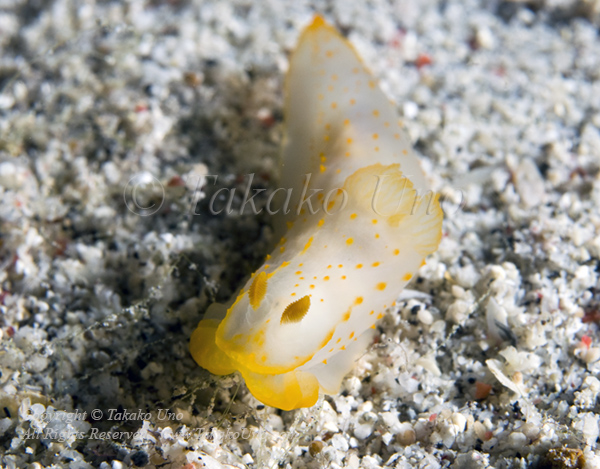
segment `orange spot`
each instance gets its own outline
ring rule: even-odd
[[[379,222],[375,219],[373,219],[372,222],[373,224],[377,224]]]
[[[345,119],[344,121],[344,125],[348,125],[350,124],[350,120],[349,119]]]
[[[285,250],[285,247],[283,246],[281,248],[280,246],[280,251],[282,254]]]
[[[385,282],[381,282],[377,284],[376,288],[379,290],[383,291],[386,287],[387,286]]]
[[[347,244],[349,245],[353,244],[354,240],[353,242],[353,238],[348,238],[346,241]]]
[[[310,289],[314,289],[315,287],[315,285],[310,285]]]
[[[332,265],[328,265],[327,268],[328,269],[332,268]]]
[[[334,109],[338,108],[337,107],[337,103],[336,102],[332,102],[331,104],[331,108]]]
[[[363,266],[363,264],[360,264],[360,263],[356,265],[356,267],[357,269],[361,269]]]
[[[350,155],[350,152],[346,152],[345,155],[347,157],[351,156]]]
[[[341,337],[337,339],[336,344],[340,342],[341,341]]]
[[[326,56],[329,58],[333,57],[334,54],[333,51],[329,50],[327,51],[326,52]]]
[[[302,274],[302,271],[297,271],[294,273],[298,275]]]
[[[382,318],[383,316],[382,312],[381,314],[380,312],[376,318],[378,320]]]
[[[400,135],[399,133],[395,133],[394,136],[395,139],[400,139]]]
[[[345,350],[346,349],[344,345],[340,347],[340,350]]]
[[[376,85],[374,81],[372,80],[370,80],[368,84],[371,89],[375,88]]]
[[[341,279],[345,280],[346,278],[345,274],[344,276],[341,277]]]
[[[352,213],[350,216],[351,219],[355,219],[357,216],[357,214],[356,213]]]
[[[327,359],[325,359],[321,362],[326,365],[327,363]]]
[[[409,273],[408,273],[404,275],[403,278],[404,281],[409,281],[412,277],[413,276]]]
[[[426,261],[423,259],[420,265],[420,267],[424,267],[422,266],[426,265]]]
[[[344,315],[342,319],[343,322],[345,322],[349,320],[350,316],[350,310],[348,310]]]
[[[373,149],[377,152],[379,151],[379,147],[377,146]]]
[[[308,29],[317,29],[322,27],[326,25],[326,23],[323,17],[319,15],[315,15],[312,22],[309,26]]]
[[[404,149],[402,151],[403,155],[407,155],[408,154],[408,150]]]
[[[397,249],[396,249],[393,251],[393,255],[398,255],[400,251]]]
[[[329,136],[327,135],[324,136],[324,141],[329,141]]]
[[[335,204],[335,202],[334,201],[330,201],[327,206],[327,209],[330,210],[332,209]]]
[[[328,276],[326,276],[322,279],[325,281],[329,280],[331,278]]]
[[[363,297],[357,297],[355,301],[355,305],[356,303],[357,305],[362,303],[363,301]]]
[[[379,112],[378,110],[374,110],[373,113],[374,116],[377,117],[379,116]]]
[[[350,104],[353,105],[357,102],[356,101],[355,99],[350,99]]]
[[[354,337],[355,333],[353,332],[349,335],[349,339],[352,339]]]
[[[377,233],[375,235],[376,240],[377,239],[381,236]]]
[[[351,139],[353,138],[348,138],[347,141],[348,144],[351,144],[353,140]]]
[[[368,314],[373,315],[374,314],[374,310],[373,310]]]
[[[320,167],[320,172],[325,172],[326,168],[325,166],[321,164]]]
[[[331,79],[335,81],[336,80],[338,79],[338,76],[335,74],[334,73],[331,77]]]
[[[343,264],[339,264],[338,267],[338,268],[342,268],[343,266]]]
[[[320,227],[323,226],[324,222],[324,219],[322,219],[318,222],[318,226]]]
[[[372,265],[372,267],[376,267],[380,265],[380,262],[374,262]]]

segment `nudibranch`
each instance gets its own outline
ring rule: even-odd
[[[315,405],[320,393],[334,394],[338,392],[343,378],[373,339],[376,322],[439,244],[443,217],[438,196],[427,190],[426,181],[393,106],[382,92],[350,43],[319,15],[302,33],[296,49],[292,54],[285,86],[285,135],[283,153],[282,186],[295,196],[286,213],[282,209],[275,220],[283,236],[263,265],[252,275],[229,307],[212,305],[191,337],[190,352],[197,363],[217,376],[240,371],[250,392],[262,403],[285,410]],[[221,310],[220,318],[213,312]]]

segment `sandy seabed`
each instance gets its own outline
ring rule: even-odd
[[[274,1],[150,1],[0,0],[0,451],[0,466],[8,468],[168,467],[537,468],[599,467],[600,313],[598,274],[600,267],[600,4],[597,0],[479,1]],[[285,412],[264,406],[251,396],[239,376],[216,377],[195,365],[187,350],[188,338],[210,302],[227,300],[261,263],[274,240],[268,215],[210,213],[208,202],[219,187],[239,188],[234,203],[239,202],[250,173],[255,188],[276,188],[283,126],[282,89],[289,53],[315,12],[320,12],[350,39],[397,108],[433,188],[443,195],[445,217],[442,243],[410,285],[414,291],[385,312],[375,341],[345,380],[339,395],[322,397],[313,408]]]

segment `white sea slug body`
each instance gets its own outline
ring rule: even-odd
[[[262,267],[252,275],[222,319],[204,318],[191,337],[190,351],[197,363],[217,375],[240,372],[252,394],[263,403],[286,410],[314,405],[320,392],[333,394],[338,392],[342,380],[372,340],[375,323],[422,264],[426,256],[436,250],[441,237],[442,213],[437,196],[428,191],[423,174],[396,117],[394,109],[349,43],[320,17],[316,16],[302,34],[291,58],[286,84],[286,131],[283,158],[282,187],[291,189],[296,198],[287,215],[279,214],[278,225],[288,228],[281,240]],[[300,200],[307,179],[310,174],[308,190]],[[306,202],[313,189],[320,190]]]

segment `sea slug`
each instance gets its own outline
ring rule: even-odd
[[[281,209],[274,220],[283,237],[262,266],[251,276],[230,306],[212,305],[191,337],[190,352],[198,364],[218,376],[240,371],[252,395],[265,404],[286,410],[315,405],[320,393],[336,394],[343,378],[374,338],[375,324],[430,254],[436,250],[441,237],[442,213],[437,195],[427,190],[426,181],[392,105],[380,89],[350,43],[319,15],[303,32],[291,57],[285,88],[285,136],[283,152],[282,186],[292,198],[287,214]]]

